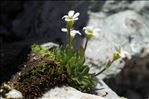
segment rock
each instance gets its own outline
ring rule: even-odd
[[[83,93],[73,88],[68,86],[58,87],[55,88],[50,90],[44,94],[41,98],[42,99],[46,98],[51,99],[64,99],[62,98],[69,99],[76,99],[74,98],[81,99],[85,99],[83,98],[92,99],[97,99],[95,98],[100,99],[119,99],[119,96],[113,91],[109,88],[107,84],[106,85],[102,79],[99,79],[97,83],[97,85],[93,93],[96,93],[96,95],[93,94]]]
[[[96,91],[97,95],[104,97],[107,99],[119,99],[120,98],[113,90],[112,91],[110,87],[108,87],[108,85],[101,79],[99,79],[99,81],[96,87],[96,89],[100,89]]]
[[[132,4],[128,1],[123,1],[109,0],[111,1],[106,1],[103,6],[102,8],[102,12],[103,11],[107,13],[112,14],[117,12],[122,11],[128,8],[129,4]]]
[[[97,72],[102,68],[103,68],[108,59],[112,59],[111,58],[116,46],[117,48],[119,45],[122,49],[126,51],[131,55],[132,59],[126,59],[122,61],[117,61],[107,70],[97,77],[101,79],[105,79],[106,82],[118,95],[126,97],[132,99],[136,99],[136,95],[138,99],[143,99],[148,98],[149,91],[148,90],[149,86],[147,84],[149,83],[148,80],[149,77],[148,72],[147,66],[148,64],[147,60],[149,59],[148,57],[149,51],[149,34],[148,36],[149,30],[148,28],[149,24],[149,1],[123,1],[109,0],[111,1],[106,1],[98,12],[89,11],[89,20],[88,25],[96,28],[100,28],[99,37],[95,38],[92,39],[89,43],[87,47],[86,53],[87,63],[92,64],[90,73],[91,72]]]
[[[40,46],[50,49],[55,48],[59,46],[60,45],[50,42],[46,42],[48,43],[44,43]]]
[[[55,87],[57,88],[52,89],[43,95],[40,99],[46,99],[44,98],[53,99],[107,99],[105,98],[100,96],[88,94],[87,93],[83,93],[71,87],[67,87],[65,86],[61,88]]]
[[[133,1],[129,6],[129,8],[135,10],[137,12],[141,12],[142,10],[144,14],[144,11],[147,7],[148,9],[149,3],[149,1]]]
[[[6,98],[11,98],[18,99],[22,99],[23,97],[22,93],[21,92],[14,89],[12,89],[6,94]]]
[[[97,89],[96,94],[97,92],[97,95],[85,93],[83,93],[73,88],[68,86],[58,87],[55,88],[50,90],[44,94],[41,98],[42,99],[48,98],[49,99],[64,99],[62,98],[69,99],[77,99],[75,98],[80,99],[119,99],[120,97],[114,92],[101,80],[99,80],[99,82],[96,88]]]
[[[95,64],[98,68],[102,68],[102,67],[106,61],[112,57],[113,56],[111,56],[114,51],[114,48],[119,46],[120,47],[132,55],[142,55],[140,54],[143,49],[146,49],[146,54],[148,53],[149,45],[149,37],[147,28],[149,23],[147,19],[136,12],[132,10],[127,10],[125,11],[116,13],[112,15],[108,16],[104,18],[100,18],[97,14],[93,13],[90,14],[90,19],[88,25],[92,26],[96,28],[100,28],[101,30],[99,33],[99,37],[92,39],[93,40],[89,42],[86,52],[86,55],[88,59],[88,63]],[[109,76],[107,75],[112,75],[118,73],[124,65],[119,62],[115,62],[111,68],[101,76],[102,78],[107,77]],[[94,70],[98,71],[95,69],[93,69],[94,72]]]

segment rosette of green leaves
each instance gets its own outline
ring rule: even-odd
[[[68,82],[70,86],[74,87],[80,90],[80,91],[87,92],[91,91],[92,88],[95,88],[96,84],[96,79],[94,75],[95,74],[90,74],[89,71],[89,66],[84,64],[84,60],[82,60],[81,56],[80,58],[80,54],[73,50],[69,50],[69,48],[64,48],[60,47],[62,48],[58,48],[53,51],[56,59],[63,67],[64,65],[64,68],[67,72],[69,79],[68,77]]]

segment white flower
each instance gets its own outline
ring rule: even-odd
[[[131,54],[129,53],[123,49],[119,47],[115,46],[116,51],[119,55],[121,59],[126,59],[124,58],[131,59]]]
[[[129,53],[126,51],[122,49],[121,48],[120,53],[121,58],[126,58],[131,59],[131,57],[130,53]]]
[[[94,27],[89,26],[85,27],[83,29],[85,33],[85,35],[88,36],[86,37],[90,39],[90,38],[94,36],[97,37],[98,37],[98,33],[97,32],[101,30],[97,29],[92,28]]]
[[[71,10],[68,12],[68,15],[63,16],[62,19],[65,18],[65,21],[73,21],[78,20],[78,16],[81,14],[79,12],[75,13],[75,11]]]
[[[77,34],[81,35],[81,33],[77,30],[71,30],[70,35],[73,37]],[[65,32],[69,32],[68,31],[66,28],[62,28],[61,31]]]

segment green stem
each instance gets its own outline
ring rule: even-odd
[[[87,38],[86,40],[84,50],[84,54],[86,49],[87,48],[88,40]]]
[[[80,53],[81,58],[84,64],[85,61],[85,51],[87,47],[88,41],[88,39],[86,39],[85,45],[83,49],[83,52],[80,52]]]
[[[101,71],[94,75],[96,76],[100,74],[106,70],[108,68],[109,68],[114,61],[114,60],[110,61],[106,64],[106,68],[105,66]]]
[[[66,25],[67,29],[68,33],[67,31],[68,39],[68,47],[71,48],[72,38],[71,37],[71,33],[70,35],[71,31],[72,27],[73,27],[74,21],[68,21]]]
[[[71,37],[70,32],[71,32],[70,28],[67,28],[68,32],[67,34],[68,40],[68,47],[71,48]]]
[[[94,75],[97,76],[106,70],[108,68],[103,68],[101,71]]]

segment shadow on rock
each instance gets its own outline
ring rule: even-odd
[[[147,99],[149,96],[149,53],[148,55],[141,57],[137,56],[133,56],[131,60],[126,61],[124,68],[122,70],[119,74],[114,77],[109,79],[105,79],[105,81],[118,95],[126,97],[129,99]]]

